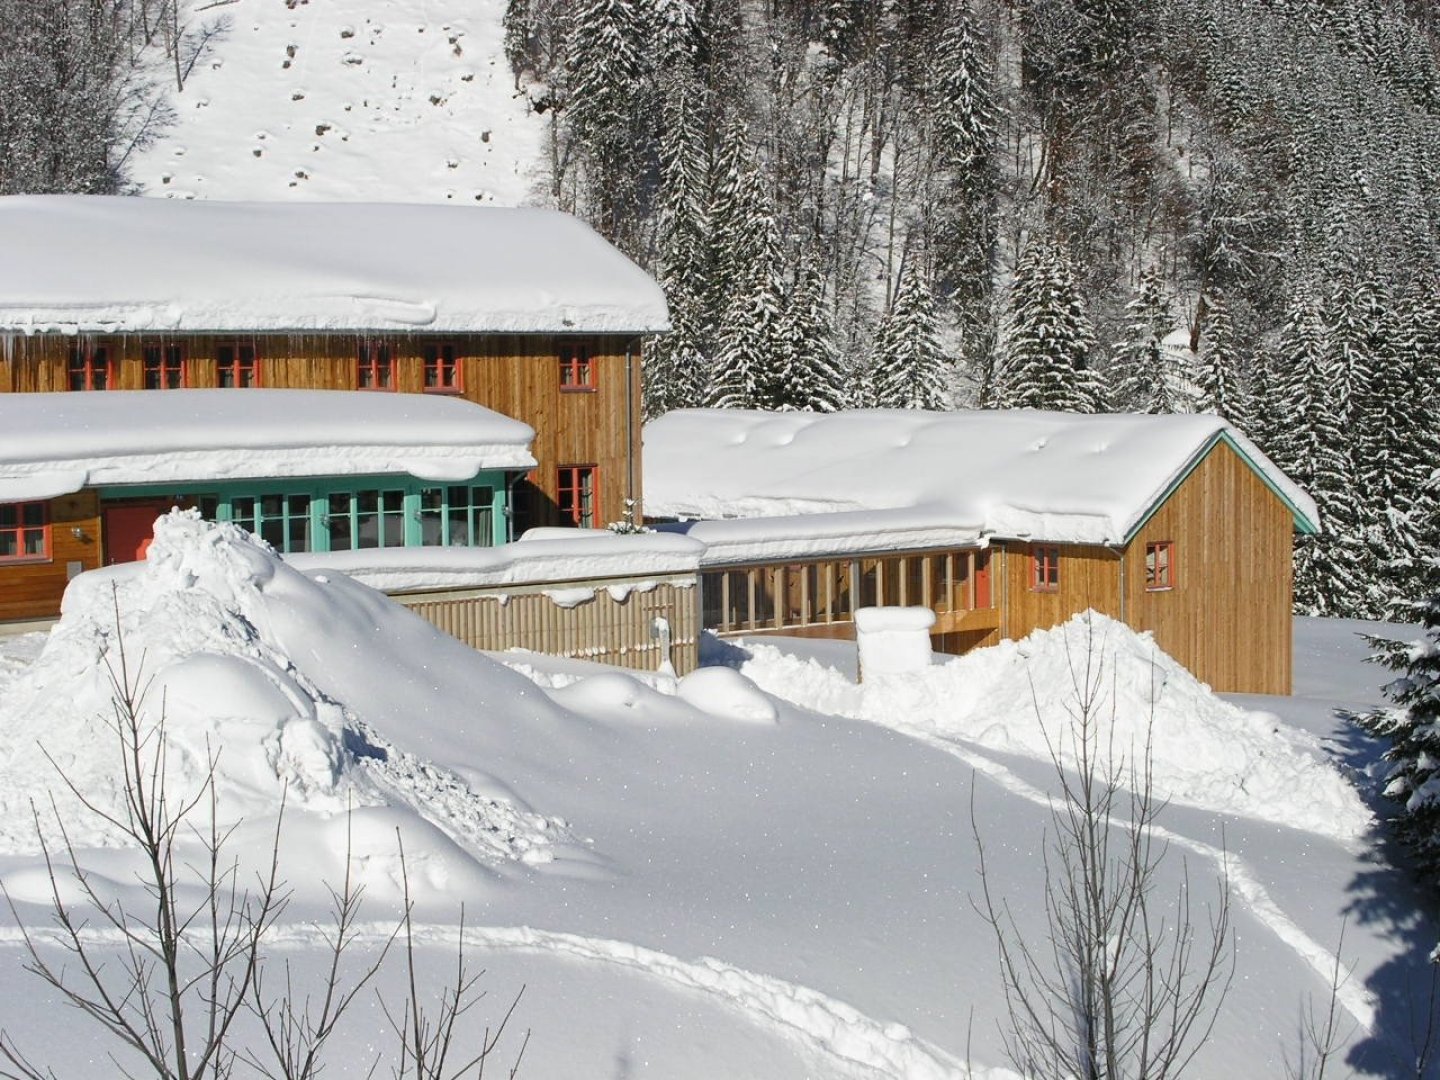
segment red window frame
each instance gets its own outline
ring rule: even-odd
[[[394,350],[390,344],[374,342],[360,345],[357,357],[357,371],[356,384],[358,389],[370,391],[392,391],[396,389]]]
[[[426,344],[423,349],[424,379],[423,388],[426,393],[455,394],[463,393],[463,364],[457,348],[454,344]]]
[[[48,503],[43,502],[0,503],[0,563],[12,563],[49,561],[53,558],[51,521]],[[34,540],[39,540],[40,552],[26,551]]]
[[[68,389],[72,391],[105,391],[113,386],[113,370],[108,346],[82,343],[76,343],[72,347],[67,367]]]
[[[1175,546],[1173,541],[1146,542],[1145,549],[1145,591],[1166,591],[1174,588],[1176,579]]]
[[[1052,545],[1038,545],[1032,547],[1031,570],[1031,587],[1033,591],[1051,592],[1058,591],[1060,584],[1060,547]]]
[[[579,343],[568,343],[561,346],[559,352],[559,386],[562,392],[590,392],[596,389],[594,378],[594,364],[587,345]]]
[[[598,482],[598,467],[594,465],[564,465],[557,469],[557,503],[563,524],[567,523],[579,528],[596,528],[600,519],[600,506]]]
[[[218,344],[216,351],[216,386],[222,388],[255,388],[261,385],[261,365],[257,347],[252,343],[236,342]]]
[[[157,390],[183,388],[189,386],[189,370],[188,359],[184,347],[179,344],[150,344],[142,347],[143,387],[148,390]]]

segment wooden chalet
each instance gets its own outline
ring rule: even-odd
[[[237,203],[89,196],[0,197],[0,407],[11,420],[0,420],[0,622],[54,616],[66,581],[81,571],[137,558],[156,514],[169,506],[197,506],[207,517],[242,523],[286,554],[428,546],[491,547],[541,526],[598,527],[640,512],[640,336],[669,328],[663,292],[647,275],[580,221],[546,210],[382,204]],[[432,442],[463,458],[465,436],[444,405],[466,405],[526,433],[519,453],[464,470],[425,457]],[[106,461],[148,446],[154,453],[130,455],[133,468],[107,471]],[[286,449],[307,464],[280,467]]]
[[[936,650],[957,653],[1052,626],[1092,608],[1153,634],[1157,644],[1218,691],[1289,694],[1292,674],[1292,533],[1319,530],[1315,504],[1239,432],[1214,416],[1085,416],[1036,412],[925,413],[874,411],[820,414],[685,410],[657,419],[646,427],[648,508],[658,518],[692,520],[669,527],[703,541],[702,626],[722,634],[778,632],[829,637],[853,637],[853,611],[869,605],[927,605],[937,614],[933,639]]]

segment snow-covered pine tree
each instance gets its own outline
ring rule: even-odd
[[[655,417],[673,409],[701,404],[704,391],[710,332],[708,297],[710,265],[706,211],[708,184],[707,154],[701,122],[701,87],[683,64],[677,64],[667,77],[664,104],[665,128],[661,143],[657,277],[664,290],[670,310],[672,330],[654,341],[649,350],[644,390],[646,416]]]
[[[1359,532],[1353,478],[1344,430],[1336,404],[1324,328],[1316,302],[1308,292],[1301,292],[1291,304],[1279,348],[1279,403],[1284,418],[1276,426],[1275,449],[1282,467],[1316,500],[1321,516],[1322,534],[1296,540],[1294,602],[1297,614],[1348,617],[1357,615],[1367,600],[1369,550]]]
[[[1419,640],[1407,641],[1369,638],[1377,652],[1371,657],[1399,675],[1382,689],[1391,704],[1354,717],[1362,728],[1390,744],[1383,757],[1389,763],[1383,793],[1400,808],[1395,821],[1397,833],[1413,853],[1421,876],[1431,889],[1440,884],[1440,594],[1432,593],[1426,599],[1409,605],[1408,618],[1418,617],[1425,632]],[[1430,586],[1436,586],[1435,574],[1430,573]]]
[[[877,332],[870,369],[874,387],[875,403],[878,407],[905,409],[942,409],[948,407],[951,366],[940,345],[937,335],[935,307],[928,278],[920,258],[907,258],[903,263],[894,299]]]
[[[777,404],[773,407],[831,413],[845,406],[846,387],[834,341],[833,326],[824,291],[824,277],[815,258],[808,255],[802,258],[798,277],[788,296],[780,330],[782,351],[779,367],[782,379]]]
[[[995,402],[999,407],[1049,409],[1078,412],[1098,412],[1105,407],[1104,387],[1089,362],[1096,339],[1062,246],[1047,238],[1037,237],[1030,241],[1016,268],[1009,301],[1000,363],[997,368]]]
[[[1115,406],[1123,411],[1157,414],[1176,412],[1171,366],[1161,344],[1173,328],[1173,314],[1158,273],[1151,268],[1141,272],[1136,290],[1126,307],[1126,324],[1124,336],[1115,346],[1111,379]]]
[[[1202,333],[1199,365],[1196,377],[1198,394],[1197,405],[1198,411],[1212,413],[1238,425],[1247,411],[1242,400],[1243,392],[1240,382],[1240,364],[1236,348],[1234,324],[1223,296],[1214,295],[1209,298],[1208,310]]]

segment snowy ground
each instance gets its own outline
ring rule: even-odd
[[[720,662],[675,686],[589,665],[513,653],[497,659],[469,653],[378,596],[333,575],[296,573],[229,531],[173,526],[157,538],[148,570],[89,581],[70,593],[65,620],[42,655],[38,635],[0,641],[0,876],[27,924],[47,923],[28,802],[57,790],[37,740],[96,798],[113,782],[113,759],[89,716],[106,705],[97,659],[112,644],[110,582],[117,588],[128,645],[165,689],[176,784],[192,783],[205,736],[223,740],[221,815],[244,816],[243,840],[262,853],[280,791],[289,784],[281,860],[296,897],[272,943],[272,958],[313,970],[325,904],[320,881],[342,868],[347,801],[356,867],[368,887],[366,949],[384,940],[398,895],[394,828],[404,831],[424,973],[440,978],[452,960],[462,900],[472,961],[487,970],[481,1014],[492,1023],[523,984],[515,1024],[532,1032],[521,1077],[928,1077],[1003,1076],[1002,1009],[992,938],[971,904],[979,883],[971,817],[986,842],[993,880],[1028,933],[1044,933],[1039,852],[1054,775],[1035,732],[1064,721],[1052,683],[1070,629],[885,686],[856,687],[843,673],[853,658],[844,646],[769,642],[716,651]],[[1198,1077],[1285,1076],[1308,1000],[1324,1001],[1337,946],[1349,975],[1339,993],[1349,1064],[1359,1075],[1398,1075],[1411,1047],[1411,1005],[1425,993],[1423,954],[1437,937],[1402,878],[1371,860],[1365,806],[1339,776],[1365,786],[1371,751],[1331,715],[1335,705],[1367,703],[1382,673],[1365,665],[1355,624],[1297,621],[1297,697],[1215,700],[1116,630],[1117,717],[1153,699],[1157,786],[1174,800],[1161,821],[1172,843],[1161,892],[1187,874],[1203,894],[1228,850],[1239,964],[1216,1031],[1196,1064]],[[25,974],[13,917],[0,926],[2,1025],[63,1075],[110,1076],[105,1043]],[[367,1064],[386,1039],[378,1004],[367,996],[336,1052],[342,1069]],[[125,891],[125,856],[98,846],[82,856]],[[67,827],[87,845],[106,839],[60,791]],[[380,980],[388,996],[400,990],[393,963]],[[1037,722],[1025,670],[1042,690]]]

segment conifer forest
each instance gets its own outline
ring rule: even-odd
[[[1380,617],[1429,586],[1426,558],[1440,547],[1436,397],[1440,351],[1440,12],[1431,0],[508,0],[505,47],[516,90],[547,123],[536,197],[586,219],[661,280],[675,329],[647,349],[646,410],[651,416],[689,405],[778,409],[1027,407],[1093,411],[1214,411],[1233,421],[1318,500],[1326,529],[1296,547],[1295,609],[1302,614]],[[176,0],[0,0],[0,192],[127,191],[126,158],[168,122],[164,83],[182,87],[206,40],[180,20]]]

